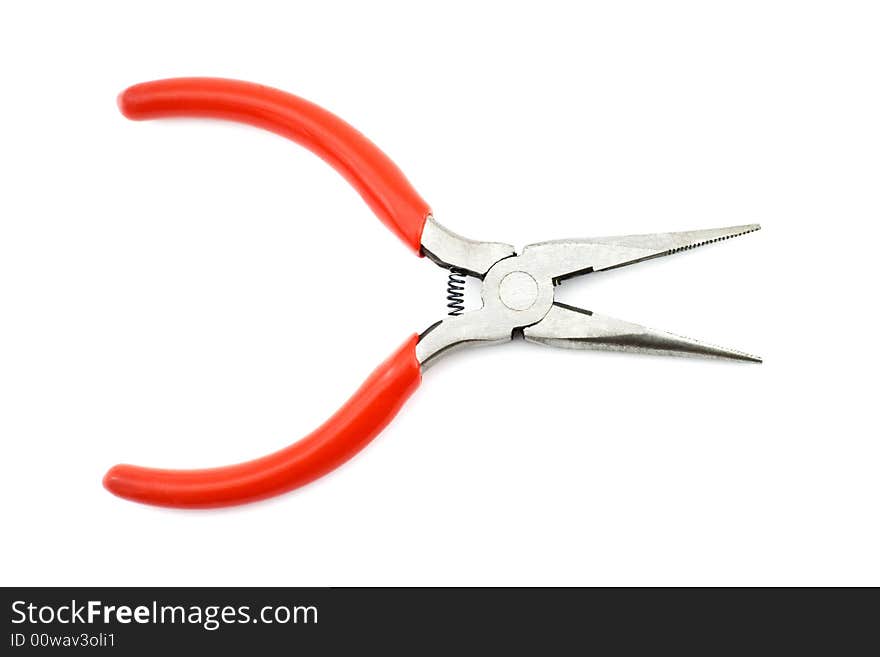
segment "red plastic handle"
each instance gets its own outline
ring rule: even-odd
[[[125,464],[112,467],[104,477],[104,486],[117,496],[143,503],[170,507],[199,508],[226,506],[255,501],[289,491],[312,481],[344,463],[367,445],[393,418],[421,381],[420,367],[415,352],[418,335],[413,335],[393,355],[380,365],[337,413],[308,436],[286,448],[264,457],[237,465],[199,470],[169,470],[146,468]]]
[[[334,167],[360,194],[382,222],[419,255],[422,230],[431,210],[398,168],[380,149],[354,128],[333,114],[310,102],[291,94],[272,88],[248,82],[216,78],[174,78],[143,83],[130,87],[120,94],[118,101],[120,109],[127,118],[138,120],[171,117],[208,117],[250,124],[276,133],[292,140],[313,152]]]

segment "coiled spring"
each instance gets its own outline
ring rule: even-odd
[[[460,316],[464,311],[465,271],[454,266],[450,271],[448,278],[447,291],[447,309],[449,307],[448,316]]]

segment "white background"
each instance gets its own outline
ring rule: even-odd
[[[0,579],[6,585],[94,584],[417,585],[879,584],[876,255],[880,210],[880,26],[876,4],[836,2],[512,3],[154,3],[4,3],[0,12],[0,493],[2,504]],[[456,354],[432,368],[396,421],[356,459],[314,485],[268,502],[219,511],[187,512],[145,507],[114,498],[99,485],[105,469],[118,461],[174,467],[221,465],[264,454],[294,441],[322,422],[405,337],[444,316],[445,272],[406,252],[340,177],[314,155],[272,134],[230,124],[187,121],[131,123],[118,114],[114,96],[131,83],[180,75],[214,75],[259,81],[312,99],[360,128],[397,162],[445,225],[472,238],[513,242],[762,223],[761,232],[689,253],[567,283],[559,291],[562,301],[764,356],[764,365],[556,350],[520,343]]]

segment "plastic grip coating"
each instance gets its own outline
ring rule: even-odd
[[[380,220],[414,251],[420,255],[421,236],[424,224],[431,211],[400,170],[380,149],[354,128],[333,114],[310,102],[291,94],[269,87],[242,81],[217,78],[173,78],[134,85],[120,94],[118,101],[121,112],[130,119],[139,120],[169,117],[207,117],[245,123],[271,131],[288,138],[308,149],[330,164],[356,189]]]
[[[191,508],[219,507],[251,502],[286,492],[310,482],[344,463],[367,445],[393,418],[421,381],[420,367],[414,351],[419,337],[413,334],[400,348],[378,367],[337,413],[308,436],[286,448],[261,458],[236,465],[201,470],[169,470],[146,468],[125,464],[112,467],[104,477],[104,486],[115,495],[138,502],[161,506]]]

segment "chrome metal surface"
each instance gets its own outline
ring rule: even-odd
[[[537,279],[525,273],[534,266],[534,262],[521,256],[502,258],[490,268],[483,280],[481,290],[482,307],[459,316],[446,318],[423,335],[416,347],[417,358],[424,369],[439,355],[461,346],[502,342],[510,340],[515,330],[539,322],[553,304],[553,283],[549,278]],[[534,290],[528,290],[529,284],[519,274],[532,280]],[[503,285],[503,281],[510,279],[514,282]],[[506,303],[522,307],[509,307]],[[524,301],[528,298],[530,303]]]
[[[437,222],[433,217],[429,216],[424,227],[421,240],[422,248],[426,256],[439,265],[446,268],[457,267],[464,270],[481,279],[485,274],[498,260],[515,254],[514,247],[507,244],[476,241],[465,238],[447,229]]]
[[[533,306],[538,297],[538,284],[532,276],[522,271],[513,271],[505,276],[501,281],[499,288],[499,297],[504,305],[512,310],[519,311],[527,310]]]
[[[555,347],[685,356],[695,356],[739,360],[751,362],[762,362],[759,357],[733,350],[719,347],[676,335],[575,308],[557,302],[538,324],[525,328],[523,332],[525,340]]]
[[[529,245],[524,248],[523,255],[531,255],[540,265],[542,274],[551,276],[557,281],[581,274],[615,268],[732,238],[759,230],[758,223],[715,229],[679,232],[602,237],[551,241]]]
[[[595,349],[721,358],[760,362],[760,358],[741,352],[722,348],[593,313],[554,301],[554,288],[560,281],[577,275],[619,267],[749,233],[761,228],[755,224],[708,230],[545,242],[527,246],[519,256],[510,245],[468,240],[447,230],[430,217],[423,233],[423,251],[442,267],[458,267],[481,279],[481,308],[439,322],[423,333],[416,347],[416,355],[424,371],[438,356],[461,346],[498,343],[510,340],[520,328],[527,341],[573,349]]]

